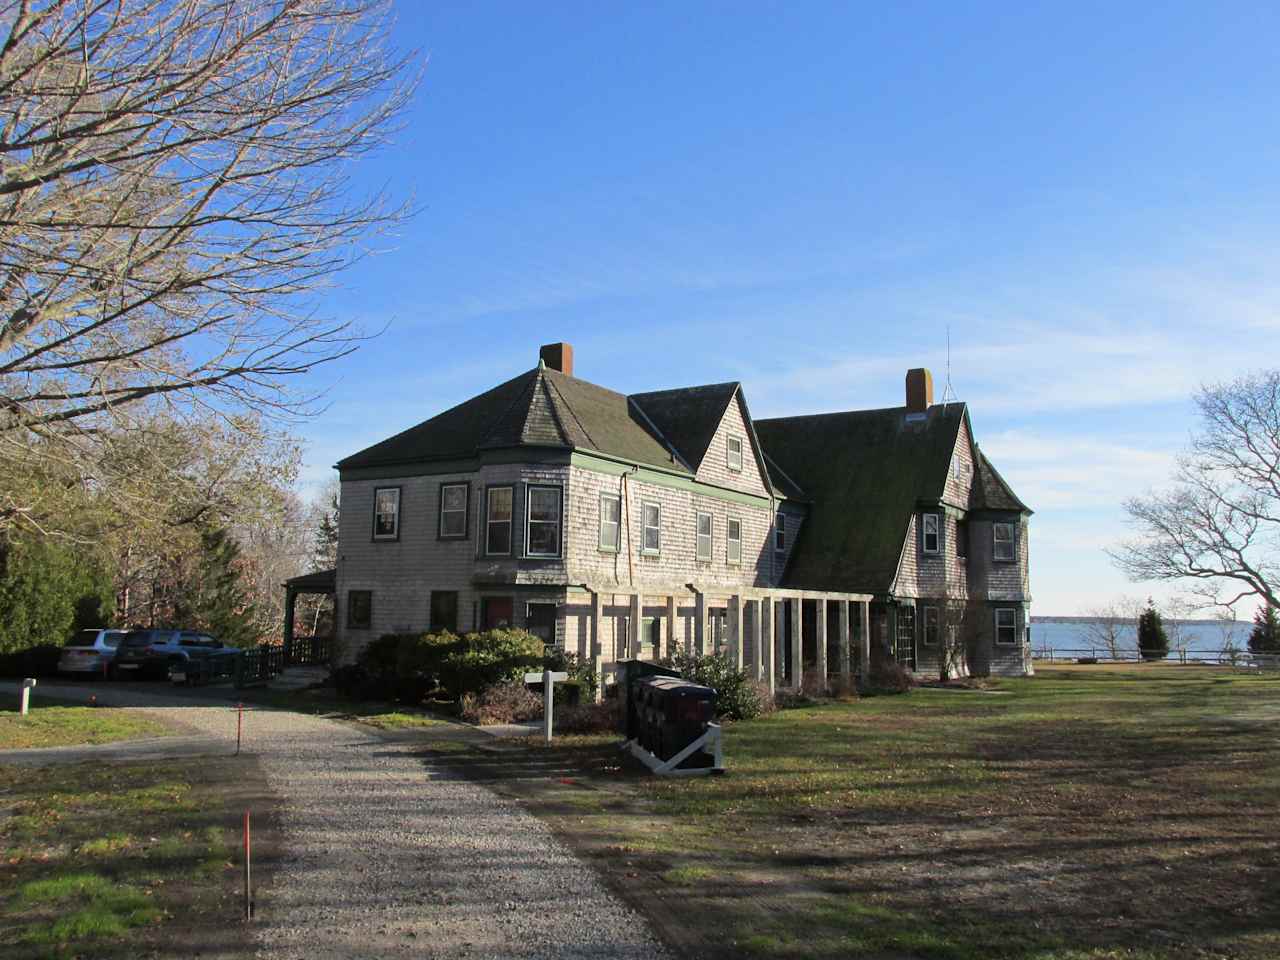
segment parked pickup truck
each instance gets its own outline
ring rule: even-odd
[[[98,629],[86,629],[81,631],[62,649],[57,666],[59,673],[70,674],[86,674],[102,676],[104,670],[114,659],[117,646],[125,632],[120,630]]]
[[[236,648],[221,643],[210,635],[196,631],[163,629],[129,631],[120,641],[110,673],[118,679],[140,678],[165,679],[175,672],[184,674],[189,664],[217,656],[233,655]]]

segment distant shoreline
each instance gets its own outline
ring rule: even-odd
[[[1128,624],[1137,622],[1135,617],[1118,617],[1108,618],[1088,616],[1050,616],[1032,615],[1031,624],[1051,624],[1055,623],[1068,624],[1107,622]],[[1214,618],[1208,619],[1179,619],[1167,621],[1185,625],[1219,626],[1225,623],[1234,623],[1244,625],[1252,625],[1252,621],[1225,621]]]

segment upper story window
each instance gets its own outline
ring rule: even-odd
[[[697,526],[696,531],[696,560],[709,562],[712,558],[713,548],[713,520],[711,515],[706,513],[698,513],[696,519]]]
[[[998,522],[993,524],[993,533],[994,543],[993,556],[996,561],[1009,562],[1017,560],[1016,539],[1016,525],[1008,522]]]
[[[1015,645],[1017,641],[1017,612],[1015,608],[997,608],[995,612],[995,642],[1000,645]]]
[[[780,510],[776,515],[775,520],[775,550],[783,553],[786,549],[786,539],[787,535],[786,516]]]
[[[512,525],[513,487],[509,486],[490,487],[487,492],[486,512],[485,554],[490,555],[511,555]]]
[[[661,505],[656,503],[646,503],[642,507],[642,520],[643,524],[642,539],[642,550],[643,554],[656,555],[660,553],[661,545]]]
[[[541,485],[529,485],[527,490],[526,529],[526,555],[532,557],[559,557],[561,544],[561,511],[563,488],[559,486]]]
[[[440,509],[438,535],[441,539],[464,539],[467,534],[467,518],[469,494],[469,483],[442,483],[440,490]]]
[[[941,515],[936,513],[925,513],[921,516],[923,521],[922,532],[922,549],[925,554],[939,554],[941,547]]]
[[[387,487],[385,488],[376,488],[374,492],[374,513],[373,536],[374,540],[398,540],[401,489],[397,487]]]
[[[727,439],[727,465],[729,470],[739,472],[743,470],[743,442],[742,438],[730,435]]]
[[[728,519],[726,526],[726,541],[727,545],[726,554],[727,562],[731,564],[741,563],[742,553],[741,520],[737,519]]]
[[[620,544],[621,500],[618,496],[603,493],[600,498],[599,527],[599,549],[608,552],[618,552]]]

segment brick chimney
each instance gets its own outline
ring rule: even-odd
[[[906,394],[906,408],[908,413],[924,413],[933,403],[933,383],[932,376],[929,370],[924,368],[916,368],[908,371],[905,378]]]
[[[557,370],[569,376],[573,376],[573,349],[571,344],[563,342],[542,345],[539,355],[541,362],[548,368]]]

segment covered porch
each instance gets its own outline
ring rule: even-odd
[[[333,649],[332,635],[315,635],[314,629],[309,635],[297,636],[295,626],[297,599],[301,596],[326,596],[333,602],[336,592],[336,570],[323,570],[288,579],[283,585],[286,593],[283,623],[283,649],[284,667],[309,665],[328,664],[331,658]]]

